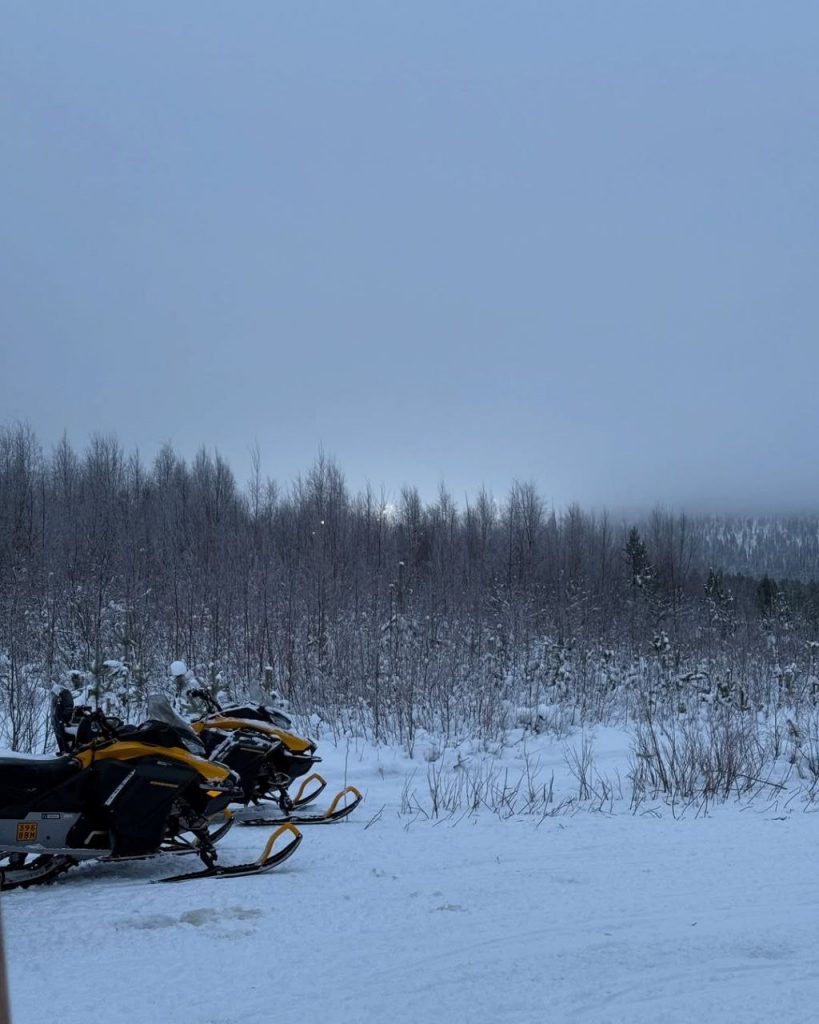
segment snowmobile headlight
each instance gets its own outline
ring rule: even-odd
[[[235,772],[231,771],[224,779],[218,779],[212,778],[201,784],[201,789],[205,790],[209,797],[214,798],[236,790],[241,788],[241,784],[239,776]]]
[[[237,772],[228,768],[229,774],[220,784],[224,792],[225,791],[234,790],[241,790],[241,779]]]

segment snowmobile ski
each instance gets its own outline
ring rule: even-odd
[[[238,823],[244,826],[272,826],[288,824],[298,825],[328,824],[344,819],[356,809],[363,799],[361,792],[354,786],[348,786],[337,793],[330,805],[325,812],[318,814],[300,814],[296,812],[286,812],[280,815],[268,817],[241,818]],[[338,806],[347,795],[351,795],[355,798],[348,803]]]
[[[316,772],[307,776],[301,783],[296,795],[292,799],[290,807],[290,811],[306,806],[316,800],[326,787],[327,783],[323,776]],[[305,794],[305,790],[309,783],[314,782],[318,783],[316,788]]]
[[[256,861],[237,865],[217,865],[214,859],[202,870],[168,877],[156,880],[163,883],[188,881],[203,878],[222,878],[261,874],[271,870],[282,863],[292,855],[302,841],[302,835],[294,825],[288,822],[280,825],[269,839],[261,855]],[[274,853],[272,851],[277,840],[284,832],[290,832],[293,837],[289,843]]]
[[[192,841],[184,836],[175,836],[174,838],[164,841],[158,853],[174,853],[197,852],[201,841],[195,837]],[[212,845],[218,842],[228,832],[235,822],[235,817],[232,811],[226,808],[221,812],[225,820],[207,832],[207,842]]]

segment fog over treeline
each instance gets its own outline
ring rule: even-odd
[[[182,657],[203,681],[224,687],[266,678],[299,708],[364,707],[376,733],[389,721],[409,733],[418,726],[417,708],[426,708],[446,730],[455,707],[480,727],[502,698],[525,695],[535,704],[558,691],[582,704],[639,677],[647,690],[692,678],[741,702],[753,701],[755,689],[777,686],[816,688],[812,661],[819,637],[819,517],[759,518],[691,517],[661,510],[633,523],[572,507],[554,511],[531,483],[516,483],[503,497],[482,493],[459,505],[443,486],[435,502],[424,503],[411,485],[390,500],[372,490],[350,494],[341,467],[323,454],[285,489],[257,473],[240,485],[225,460],[204,450],[188,463],[166,446],[149,466],[107,436],[94,437],[82,452],[65,440],[46,454],[29,426],[16,425],[0,429],[0,696],[13,727],[35,688],[76,672],[102,678],[111,659],[123,661],[137,689],[167,678],[168,661]]]

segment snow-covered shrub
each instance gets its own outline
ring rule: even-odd
[[[30,665],[20,665],[6,652],[0,651],[0,745],[15,751],[31,751],[41,748],[47,739],[47,721],[49,694],[43,685],[37,669]]]
[[[635,725],[630,774],[636,804],[646,797],[653,798],[661,796],[677,800],[709,799],[752,791],[770,781],[770,770],[773,766],[772,747],[766,742],[755,717],[746,715],[733,708],[714,706],[696,715],[655,717],[649,716]]]

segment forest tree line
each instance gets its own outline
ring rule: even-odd
[[[473,500],[457,502],[443,485],[434,501],[425,503],[410,485],[390,500],[371,489],[351,495],[339,465],[323,455],[287,490],[262,477],[257,452],[251,481],[240,486],[224,459],[203,449],[188,463],[166,445],[149,467],[110,436],[95,436],[81,453],[65,439],[47,454],[29,426],[0,428],[0,696],[7,715],[21,717],[35,690],[75,672],[102,679],[113,660],[121,662],[137,690],[167,679],[168,662],[183,658],[204,683],[225,688],[264,679],[300,708],[364,708],[378,734],[390,719],[411,735],[426,708],[447,731],[454,717],[465,714],[480,725],[512,691],[536,705],[558,691],[594,701],[639,677],[650,687],[693,676],[740,701],[752,700],[754,688],[787,685],[815,691],[814,659],[819,643],[817,517],[759,520],[692,517],[659,509],[635,523],[572,506],[558,512],[546,505],[534,484],[517,482],[500,500],[483,490]]]

